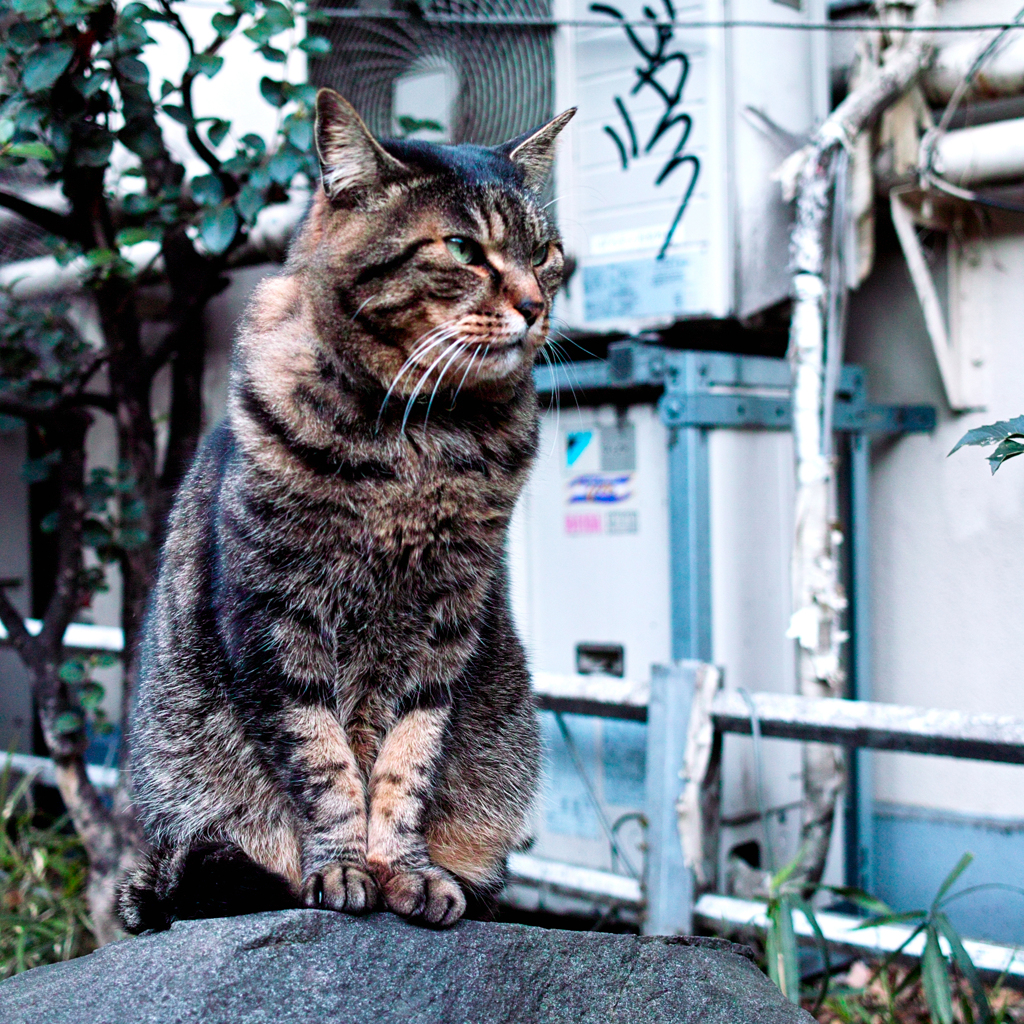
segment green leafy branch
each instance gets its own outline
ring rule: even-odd
[[[987,456],[993,475],[1006,460],[1024,453],[1024,414],[1007,421],[1001,421],[969,430],[957,443],[949,453],[950,456],[964,446],[978,446],[985,447],[996,444],[995,450]]]

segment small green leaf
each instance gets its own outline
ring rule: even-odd
[[[159,199],[155,197],[140,194],[131,193],[124,197],[123,203],[125,212],[132,216],[142,216],[152,212],[160,205]]]
[[[268,24],[274,34],[294,27],[295,23],[291,10],[284,4],[275,0],[265,0],[264,7],[264,12],[261,20]]]
[[[144,241],[161,241],[163,237],[163,228],[158,225],[127,227],[117,233],[115,241],[118,246],[132,246]]]
[[[287,143],[278,149],[271,158],[267,166],[271,179],[275,182],[282,185],[289,185],[295,174],[302,169],[305,162],[303,154],[293,146]]]
[[[238,215],[232,206],[227,205],[205,212],[199,222],[199,236],[204,246],[211,254],[218,255],[226,251],[233,240],[239,225]]]
[[[59,523],[59,510],[53,510],[41,519],[39,524],[39,528],[42,533],[52,533],[56,531]]]
[[[45,161],[50,161],[54,159],[53,151],[45,144],[41,142],[24,142],[11,145],[7,150],[8,155],[22,158],[37,159]]]
[[[190,184],[191,193],[196,203],[202,206],[217,206],[224,198],[224,189],[220,180],[216,175],[208,174],[193,178]]]
[[[311,152],[313,143],[313,124],[311,120],[300,115],[293,115],[285,120],[284,130],[287,138],[301,152]]]
[[[321,36],[308,36],[299,42],[299,47],[308,54],[312,56],[321,56],[331,52],[331,46],[330,41]]]
[[[129,56],[123,56],[117,59],[115,66],[119,74],[130,81],[138,84],[145,85],[149,83],[149,71],[146,65],[139,59]]]
[[[262,137],[254,133],[247,133],[240,140],[242,144],[255,152],[258,156],[262,156],[266,149],[266,145]]]
[[[229,6],[234,10],[238,12],[253,15],[256,13],[256,4],[255,0],[229,0]]]
[[[164,104],[161,108],[164,113],[179,123],[187,127],[191,126],[192,120],[187,113],[184,107],[178,105],[168,104]]]
[[[95,667],[100,669],[114,667],[120,663],[120,659],[114,654],[106,652],[101,652],[92,656],[92,661]]]
[[[80,715],[74,712],[67,711],[58,715],[53,724],[53,730],[59,735],[68,735],[80,731],[83,725]]]
[[[94,681],[89,681],[82,686],[78,692],[79,701],[87,711],[95,711],[102,702],[105,695],[105,690],[102,685]]]
[[[10,6],[15,12],[20,14],[30,21],[37,21],[46,17],[49,13],[49,4],[44,0],[11,0]]]
[[[28,58],[22,76],[22,84],[27,92],[36,93],[51,87],[68,67],[74,54],[74,48],[68,43],[50,43],[41,47]]]
[[[134,118],[118,132],[118,139],[127,148],[144,160],[158,158],[163,152],[163,138],[155,119],[150,116]]]
[[[211,124],[207,130],[207,136],[211,145],[215,148],[219,147],[224,140],[230,130],[230,122],[222,119],[216,119]]]
[[[224,57],[212,54],[201,53],[193,56],[188,65],[188,73],[195,75],[201,74],[211,79],[217,75],[224,65]]]
[[[260,91],[266,101],[275,107],[279,108],[285,105],[287,98],[285,87],[287,83],[276,81],[268,77],[263,77],[260,82]]]
[[[265,204],[265,191],[254,187],[250,184],[246,184],[240,191],[235,200],[235,205],[243,219],[250,225],[254,222],[259,212]]]
[[[111,80],[111,74],[109,70],[105,69],[98,69],[91,72],[88,78],[83,79],[77,87],[82,96],[88,99],[96,92]]]
[[[921,963],[922,973],[922,984],[927,1002],[933,1016],[941,1024],[953,1024],[953,1012],[950,985],[946,961],[941,951],[936,930],[929,926],[926,932],[926,941]]]
[[[258,52],[268,61],[278,63],[284,63],[288,60],[286,52],[282,50],[266,44],[258,48]]]
[[[58,672],[59,677],[65,682],[73,684],[82,682],[88,677],[83,662],[79,659],[69,659],[62,664]]]
[[[237,26],[241,16],[237,11],[234,15],[229,15],[219,12],[214,14],[211,20],[211,24],[213,28],[222,39],[230,36]]]

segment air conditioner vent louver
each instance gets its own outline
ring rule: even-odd
[[[343,5],[366,12],[366,17],[333,18],[319,25],[316,31],[332,41],[332,53],[310,63],[310,79],[315,85],[335,88],[355,106],[374,133],[385,138],[401,134],[396,118],[407,112],[394,109],[396,83],[405,76],[444,63],[457,81],[445,130],[447,141],[495,145],[540,124],[552,116],[554,69],[550,27],[434,24],[412,18],[389,19],[386,4]],[[550,4],[541,0],[436,0],[418,7],[425,17],[435,16],[485,18],[550,18]],[[324,6],[339,6],[332,0]]]

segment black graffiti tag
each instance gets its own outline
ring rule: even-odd
[[[674,38],[673,21],[676,14],[671,0],[661,0],[669,23],[659,22],[656,14],[648,5],[643,8],[644,17],[654,32],[654,44],[647,46],[618,8],[599,3],[591,4],[590,11],[606,15],[620,22],[630,43],[643,62],[641,66],[635,67],[636,81],[629,94],[635,96],[644,88],[654,90],[663,105],[662,112],[643,148],[643,154],[649,154],[664,136],[678,126],[680,130],[674,147],[655,179],[654,186],[661,186],[682,164],[692,167],[689,181],[657,257],[664,258],[693,193],[700,171],[700,160],[696,155],[683,153],[692,130],[692,119],[688,113],[676,113],[690,69],[689,56],[676,49],[670,49]],[[606,125],[603,130],[615,142],[624,170],[628,169],[630,159],[640,156],[640,148],[634,123],[622,98],[615,95],[614,102],[625,126],[626,140],[612,126]]]

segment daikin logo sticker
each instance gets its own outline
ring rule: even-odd
[[[572,467],[588,447],[593,437],[593,431],[579,431],[567,433],[566,442],[566,458],[568,467]]]

